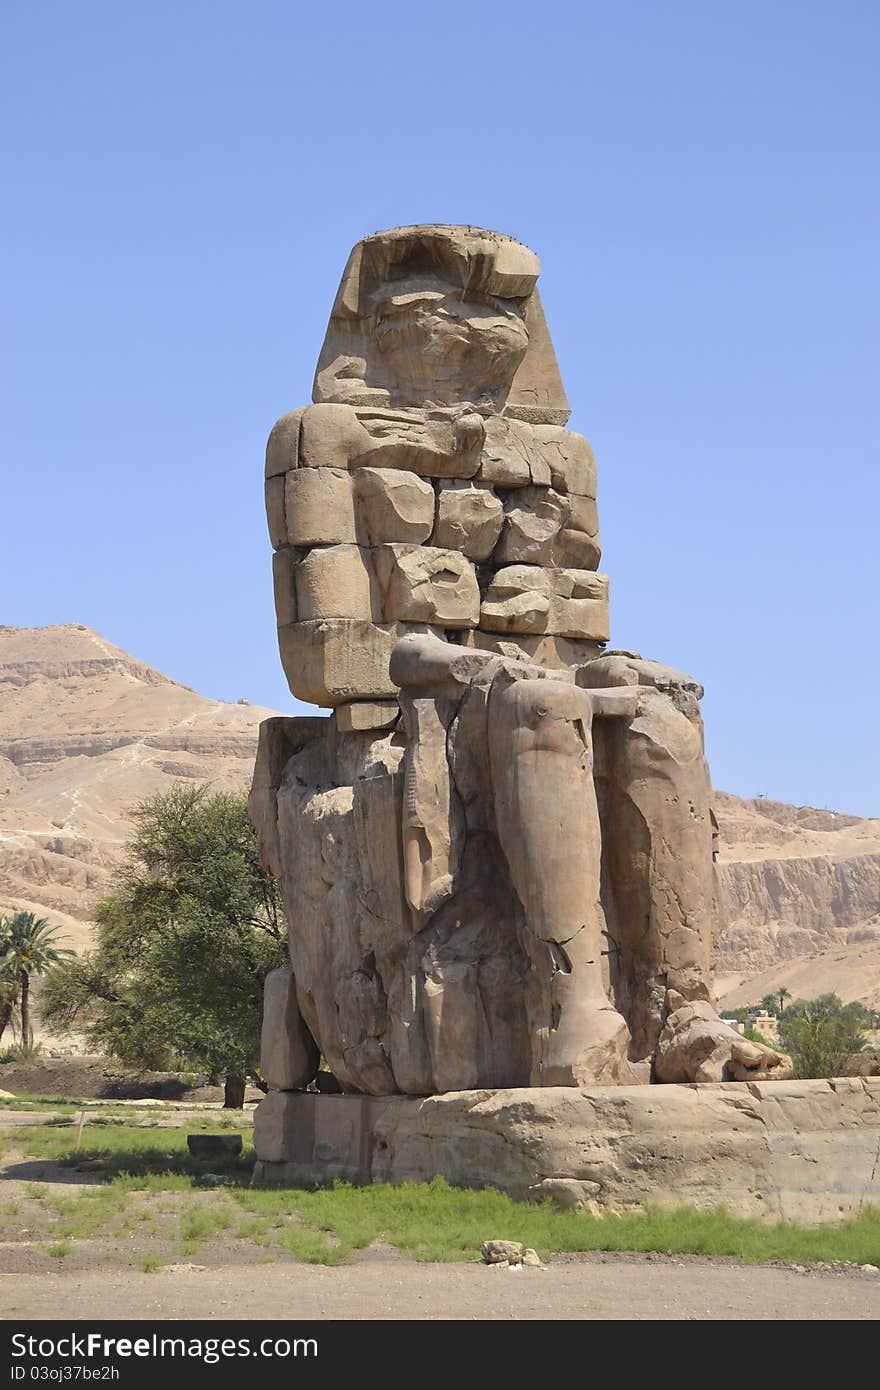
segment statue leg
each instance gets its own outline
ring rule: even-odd
[[[611,1004],[603,978],[602,961],[604,918],[599,898],[601,847],[599,823],[592,769],[591,695],[560,681],[498,677],[492,687],[488,708],[489,751],[497,833],[526,919],[526,948],[534,978],[529,1005],[533,1042],[532,1085],[573,1085],[617,1081],[625,1071],[629,1035],[624,1019]]]
[[[706,1081],[781,1074],[788,1061],[781,1054],[749,1044],[719,1018],[712,999],[710,975],[713,930],[717,913],[717,888],[713,857],[712,795],[704,753],[702,723],[696,698],[687,692],[642,687],[633,721],[616,721],[602,731],[608,752],[604,791],[606,859],[614,902],[613,930],[621,957],[621,973],[628,996],[627,1011],[633,1032],[633,1057],[653,1057],[656,1078],[663,1081]]]
[[[667,990],[674,990],[685,1001],[710,999],[710,960],[715,907],[715,878],[712,849],[711,790],[703,749],[702,726],[697,701],[683,693],[676,697],[649,687],[641,688],[633,721],[607,721],[601,733],[607,756],[603,767],[606,858],[615,906],[613,928],[633,1017],[634,1042],[644,1057],[653,1052],[663,1022]]]

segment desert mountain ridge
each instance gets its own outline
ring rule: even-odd
[[[130,833],[129,811],[137,801],[181,781],[207,782],[219,790],[246,789],[250,783],[259,723],[276,711],[208,699],[135,658],[83,625],[64,624],[39,628],[0,627],[0,911],[23,907],[54,919],[71,945],[81,949],[90,942],[93,904],[108,890]],[[880,821],[760,799],[746,800],[718,791],[715,800],[721,832],[720,867],[729,923],[718,946],[717,989],[723,1004],[749,1003],[784,983],[794,996],[832,991],[880,1008]]]
[[[90,914],[95,903],[108,889],[130,834],[129,810],[141,799],[181,781],[208,782],[217,790],[246,790],[251,780],[259,723],[274,711],[208,699],[136,659],[84,625],[66,624],[39,628],[0,627],[0,908],[23,907],[48,914],[66,928],[70,943],[81,948],[91,937]]]

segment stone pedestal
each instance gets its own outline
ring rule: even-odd
[[[583,1089],[561,1087],[454,1092],[423,1098],[271,1092],[256,1110],[256,1179],[306,1185],[340,1178],[354,1183],[426,1181],[439,1174],[456,1186],[499,1188],[519,1200],[550,1196],[566,1205],[622,1210],[650,1202],[666,1206],[726,1207],[737,1216],[780,1218],[817,1223],[841,1220],[880,1200],[880,1078],[845,1078],[828,1081],[753,1082]]]

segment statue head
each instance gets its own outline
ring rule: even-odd
[[[367,237],[352,250],[335,302],[315,378],[314,401],[370,406],[475,405],[484,413],[543,410],[542,418],[563,424],[569,411],[535,287],[541,266],[533,251],[511,237],[472,227],[426,225],[401,228]]]
[[[529,344],[521,301],[493,296],[484,291],[462,287],[433,274],[416,274],[381,286],[374,296],[373,331],[378,352],[387,368],[390,393],[399,403],[418,405],[426,401],[449,406],[462,401],[494,405],[506,395]]]

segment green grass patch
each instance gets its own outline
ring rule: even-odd
[[[68,1240],[63,1240],[48,1245],[46,1248],[46,1254],[51,1257],[57,1259],[63,1259],[73,1253],[74,1247],[72,1243]]]
[[[652,1207],[615,1218],[561,1211],[546,1203],[528,1207],[495,1190],[470,1191],[453,1188],[439,1178],[428,1184],[379,1185],[359,1188],[343,1184],[311,1191],[276,1189],[233,1191],[233,1199],[249,1213],[269,1219],[296,1218],[298,1226],[269,1230],[268,1242],[291,1250],[310,1230],[336,1239],[322,1254],[320,1244],[310,1244],[308,1258],[332,1264],[380,1239],[418,1260],[441,1261],[477,1259],[483,1239],[508,1238],[536,1249],[542,1257],[561,1252],[626,1251],[737,1257],[751,1264],[777,1260],[795,1263],[847,1261],[880,1264],[880,1210],[874,1209],[837,1226],[810,1227],[792,1223],[771,1224],[734,1218],[723,1210],[703,1211],[685,1207],[670,1211]]]
[[[156,1271],[164,1266],[165,1262],[160,1256],[152,1254],[137,1258],[133,1262],[137,1268],[146,1273],[151,1273]]]
[[[234,1213],[232,1208],[223,1203],[200,1206],[185,1211],[181,1217],[179,1232],[182,1250],[188,1254],[194,1253],[202,1241],[212,1238],[233,1225]]]

